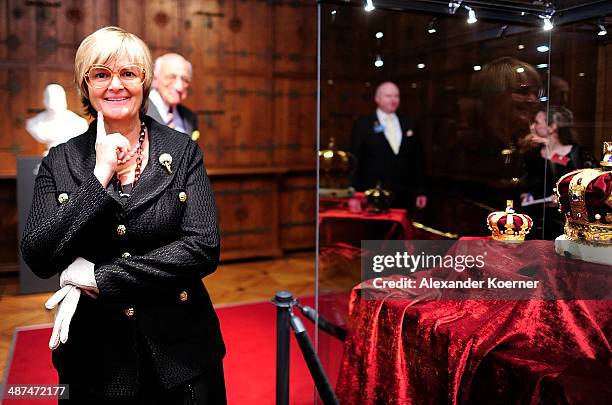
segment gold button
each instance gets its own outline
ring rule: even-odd
[[[120,236],[122,236],[126,234],[126,229],[125,225],[121,224],[117,226],[117,234]]]
[[[187,301],[188,299],[188,293],[186,291],[182,291],[179,296],[180,301],[183,302]]]
[[[191,137],[193,141],[197,141],[200,137],[201,134],[200,133],[198,130],[194,130],[196,131],[193,131]]]
[[[187,201],[187,196],[186,192],[183,192],[183,191],[179,193],[179,198],[180,202],[184,202],[183,203]]]
[[[66,193],[61,193],[58,197],[58,201],[60,204],[64,204],[64,203],[68,202],[69,198],[68,194]]]
[[[129,252],[125,252],[121,255],[122,257],[122,258],[126,259],[132,256],[131,255]]]
[[[135,311],[134,308],[130,307],[130,308],[125,309],[125,315],[128,317],[133,317],[135,315]]]

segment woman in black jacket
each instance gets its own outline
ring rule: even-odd
[[[38,276],[49,277],[60,272],[61,290],[53,296],[47,306],[59,305],[50,345],[53,349],[53,360],[61,383],[70,385],[70,403],[217,404],[226,402],[222,362],[225,351],[218,320],[201,279],[216,270],[219,254],[219,236],[214,199],[198,145],[182,134],[145,116],[152,77],[151,55],[146,45],[136,36],[116,27],[105,27],[83,39],[75,57],[75,80],[89,115],[97,116],[86,133],[53,148],[43,160],[36,180],[33,202],[21,244],[24,259]]]

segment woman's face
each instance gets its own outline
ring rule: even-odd
[[[124,120],[128,121],[133,119],[138,116],[143,99],[143,87],[142,82],[136,85],[126,86],[119,78],[119,72],[123,66],[135,64],[127,56],[123,56],[115,61],[108,62],[106,66],[113,72],[111,82],[107,87],[101,88],[96,88],[88,85],[89,98],[92,105],[96,111],[103,113],[105,120],[123,121]]]
[[[547,137],[550,135],[549,131],[549,127],[546,121],[546,113],[542,111],[540,111],[536,114],[533,126],[536,134],[541,137]]]

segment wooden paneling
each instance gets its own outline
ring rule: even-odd
[[[208,167],[223,166],[273,166],[273,149],[272,145],[274,137],[272,123],[272,89],[270,81],[262,77],[251,77],[206,75],[194,82],[194,93],[203,95],[192,100],[194,109],[199,112],[200,119],[207,125],[206,120],[211,119],[212,127],[203,126],[202,133],[199,143],[207,158]],[[210,113],[210,117],[205,116]]]
[[[5,267],[13,265],[16,266],[17,262],[17,236],[18,230],[17,226],[16,183],[14,179],[0,179],[0,212],[3,212],[0,216],[0,273]]]
[[[313,3],[307,0],[280,2],[274,7],[274,19],[273,23],[274,37],[275,41],[271,44],[274,50],[274,71],[292,73],[299,72],[316,74],[316,45],[317,41],[316,22],[316,7],[313,7]]]
[[[314,171],[309,170],[307,171],[289,173],[282,178],[280,189],[280,206],[282,215],[280,219],[281,241],[281,247],[285,250],[302,249],[312,247],[312,244],[315,239],[315,222],[316,200]]]
[[[306,175],[284,177],[278,173],[291,172],[291,168],[314,168],[316,155],[316,4],[307,0],[286,2],[251,0],[150,0],[146,2],[139,0],[65,0],[54,2],[26,2],[22,0],[6,0],[0,4],[0,177],[14,178],[17,155],[39,155],[43,149],[25,130],[25,121],[43,108],[42,91],[49,82],[59,83],[66,89],[69,109],[84,115],[72,80],[75,51],[83,38],[102,26],[117,25],[141,37],[150,47],[154,58],[166,52],[179,52],[192,62],[194,78],[186,105],[198,112],[201,134],[199,144],[204,153],[206,166],[213,173],[212,180],[220,209],[224,258],[279,254],[281,248],[314,247],[314,228],[284,231],[278,218],[282,215],[284,223],[301,223],[306,221],[300,201],[305,199],[306,191],[296,192],[288,206],[282,202],[294,179],[301,188],[310,180],[312,197],[315,191],[313,170]],[[226,175],[232,168],[252,169],[271,168],[271,172],[253,175]],[[7,250],[16,250],[17,239],[9,235]],[[3,184],[0,191],[10,193],[9,186]],[[12,223],[1,229],[10,231]],[[258,190],[269,190],[258,195]]]
[[[219,220],[221,231],[223,255],[224,259],[259,256],[276,256],[281,255],[279,235],[279,209],[278,178],[282,171],[275,172],[253,170],[252,172],[235,172],[228,171],[210,172],[219,214]]]
[[[286,79],[279,78],[274,81],[275,85],[274,91],[275,97],[274,119],[273,160],[277,165],[293,167],[305,165],[314,168],[316,163],[315,159],[317,155],[316,146],[316,80]]]

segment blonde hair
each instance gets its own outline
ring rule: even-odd
[[[148,99],[153,77],[153,65],[150,51],[146,44],[138,37],[118,27],[110,26],[99,29],[86,37],[81,43],[76,53],[75,62],[74,79],[83,104],[87,112],[94,118],[97,113],[89,99],[88,86],[85,80],[85,75],[93,64],[107,64],[126,56],[134,63],[138,63],[143,66],[145,73],[145,80],[143,84],[143,98],[140,109],[140,115],[146,115]]]

